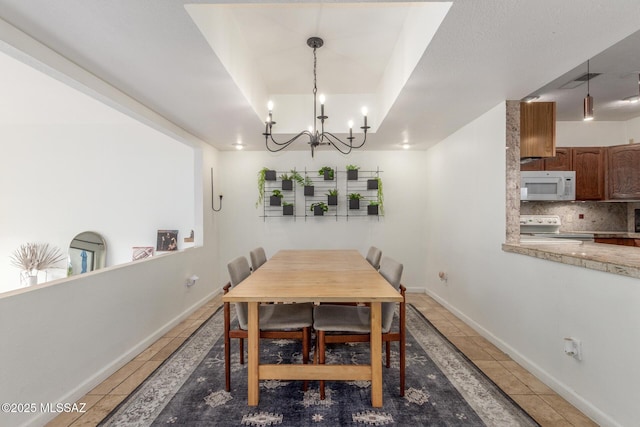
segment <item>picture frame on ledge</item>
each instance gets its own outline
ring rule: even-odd
[[[158,230],[157,235],[157,242],[156,251],[161,252],[172,251],[176,251],[178,248],[178,230]]]
[[[148,258],[153,256],[155,251],[154,247],[150,246],[140,246],[136,247],[132,247],[132,261],[136,261],[142,259]]]

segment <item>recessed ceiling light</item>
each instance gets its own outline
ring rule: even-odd
[[[231,145],[237,149],[235,150],[241,150],[245,147],[244,146],[241,142],[238,142]]]
[[[408,143],[403,143],[402,146],[402,148],[406,150],[410,148],[410,144]]]

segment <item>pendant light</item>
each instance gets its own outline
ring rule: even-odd
[[[593,98],[590,94],[590,84],[589,86],[590,81],[589,60],[587,62],[587,85],[588,89],[587,91],[587,95],[584,99],[583,106],[583,121],[590,121],[594,119],[593,110]]]

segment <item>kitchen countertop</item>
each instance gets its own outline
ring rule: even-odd
[[[623,231],[588,231],[583,233],[587,233],[594,234],[595,237],[604,238],[612,237],[613,238],[640,238],[640,233],[631,232]]]
[[[560,234],[566,235],[575,234],[592,234],[598,237],[619,237],[640,238],[640,233],[631,232],[627,231],[608,231],[596,230],[574,231],[570,231],[560,230]]]
[[[623,246],[589,242],[582,242],[582,244],[529,244],[522,243],[504,243],[501,248],[507,252],[517,253],[557,262],[636,278],[640,278],[640,247]],[[639,233],[623,233],[629,235],[640,235]],[[621,237],[616,232],[614,237]],[[595,232],[599,237],[601,232]],[[607,237],[612,233],[606,233]]]

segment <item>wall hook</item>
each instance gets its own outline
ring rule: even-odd
[[[212,202],[212,209],[214,212],[218,212],[221,211],[222,207],[222,203],[223,195],[219,195],[219,200],[220,200],[219,204],[219,208],[217,210],[214,206],[214,196],[213,177],[213,168],[211,168],[211,182]]]

